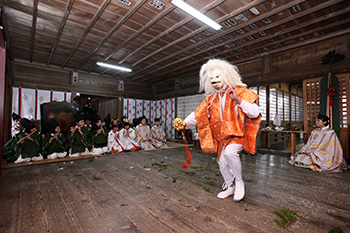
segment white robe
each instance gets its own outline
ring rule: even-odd
[[[111,130],[108,134],[108,141],[107,145],[108,147],[108,151],[111,152],[114,150],[121,152],[123,151],[123,150],[119,143],[118,138],[117,139],[114,137],[118,136],[119,131],[113,132],[113,130]]]
[[[138,147],[139,147],[139,145],[136,141],[135,139],[136,137],[135,130],[131,128],[127,129],[123,128],[119,133],[119,141],[122,147],[126,150],[136,149],[134,146],[134,145]]]

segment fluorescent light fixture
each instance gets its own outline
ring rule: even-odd
[[[114,69],[120,70],[126,72],[131,72],[133,71],[129,68],[124,67],[120,66],[118,66],[106,63],[101,62],[97,62],[97,65],[109,68]]]
[[[187,13],[191,15],[209,26],[216,30],[220,30],[221,28],[221,26],[217,23],[206,16],[191,6],[184,2],[180,0],[172,0],[172,2],[171,3],[178,7]]]

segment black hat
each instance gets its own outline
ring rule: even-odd
[[[56,127],[60,126],[59,125],[58,122],[54,119],[49,119],[51,120],[48,120],[47,124],[49,129],[51,130],[49,131],[54,131]]]
[[[25,132],[28,133],[30,133],[31,129],[35,128],[36,127],[34,123],[35,122],[33,122],[30,120],[26,118],[22,118],[21,120],[21,124],[24,129],[25,127]]]
[[[100,120],[101,120],[100,116],[96,114],[95,114],[92,119],[92,122],[96,123]]]
[[[12,116],[13,121],[18,120],[16,119],[21,119],[21,117],[17,114],[14,112],[13,111]]]
[[[85,121],[88,120],[93,121],[94,117],[94,115],[92,115],[94,114],[84,113],[83,117]]]
[[[133,125],[136,126],[140,123],[139,118],[134,118],[133,121]]]
[[[75,122],[80,122],[78,121],[84,120],[83,116],[78,112],[74,115],[75,118]]]
[[[74,97],[73,100],[77,102],[79,105],[80,103],[80,96],[78,95]]]

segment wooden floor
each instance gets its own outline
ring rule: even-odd
[[[231,197],[224,200],[216,198],[217,193],[221,191],[222,179],[216,161],[216,156],[205,154],[196,149],[192,149],[193,159],[192,170],[183,170],[180,165],[185,162],[186,152],[183,148],[123,153],[79,160],[3,169],[3,173],[0,179],[0,232],[124,232],[260,232],[288,232],[277,225],[273,220],[280,218],[272,212],[284,208],[294,210],[297,214],[297,221],[288,228],[290,232],[327,232],[335,227],[341,227],[344,232],[350,232],[350,171],[334,174],[323,174],[288,165],[288,157],[268,154],[259,154],[258,156],[242,155],[243,176],[246,186],[246,198],[240,202],[234,202]]]

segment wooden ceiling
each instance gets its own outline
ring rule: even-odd
[[[71,70],[97,73],[128,80],[151,83],[174,78],[180,78],[192,73],[198,73],[200,67],[208,58],[219,57],[237,64],[269,54],[299,47],[312,42],[333,38],[350,33],[350,0],[221,0],[187,0],[186,2],[195,7],[222,26],[221,31],[215,31],[171,4],[171,0],[2,0],[2,23],[10,50],[10,58],[14,60],[30,62]],[[96,66],[97,61],[102,61],[131,68],[134,72],[126,73]]]

